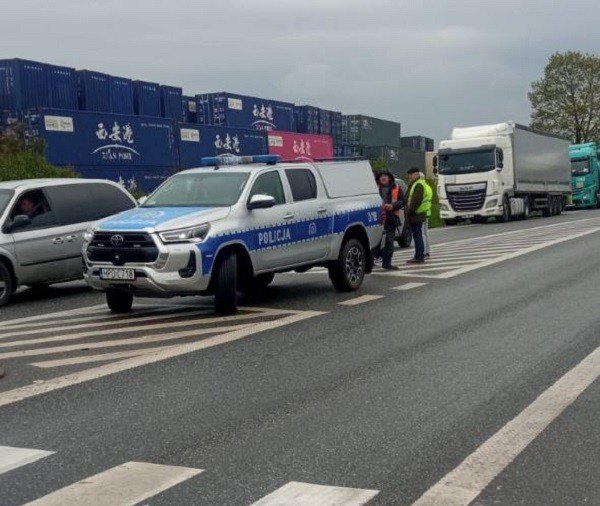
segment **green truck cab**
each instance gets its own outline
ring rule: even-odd
[[[599,155],[596,143],[581,144],[571,145],[569,149],[571,165],[572,183],[572,202],[577,208],[596,207],[600,207],[600,174]]]

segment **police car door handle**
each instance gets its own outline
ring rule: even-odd
[[[76,240],[77,238],[77,236],[75,235],[70,235],[66,237],[67,242],[72,242]]]
[[[57,237],[53,239],[52,238],[52,243],[56,245],[65,243],[64,242],[64,239],[61,237]]]
[[[290,220],[294,219],[295,215],[291,213],[289,213],[283,216],[284,221],[285,220]]]
[[[326,213],[327,211],[327,209],[325,208],[319,208],[318,210],[317,208],[317,213],[320,214]]]

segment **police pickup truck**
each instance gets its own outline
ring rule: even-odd
[[[250,157],[218,157],[202,159],[202,167],[180,172],[168,179],[138,207],[96,223],[85,235],[83,251],[85,280],[95,289],[105,291],[108,308],[117,313],[130,311],[134,297],[164,297],[214,294],[216,314],[234,314],[237,309],[237,293],[263,289],[272,282],[275,274],[288,271],[305,272],[315,266],[327,267],[332,284],[340,291],[356,291],[372,268],[372,250],[379,245],[382,235],[379,221],[381,202],[369,163],[365,161],[350,161],[307,163],[280,163],[279,157],[266,155]]]

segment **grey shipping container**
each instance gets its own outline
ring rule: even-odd
[[[402,147],[409,148],[425,152],[434,150],[434,140],[425,136],[420,135],[416,136],[411,136],[401,137],[400,144]]]
[[[401,127],[400,123],[362,115],[347,115],[343,117],[343,140],[344,144],[352,145],[373,146],[399,146]]]

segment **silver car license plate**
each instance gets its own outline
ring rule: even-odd
[[[100,279],[104,280],[119,281],[131,281],[135,279],[135,273],[134,269],[124,268],[100,268]]]

